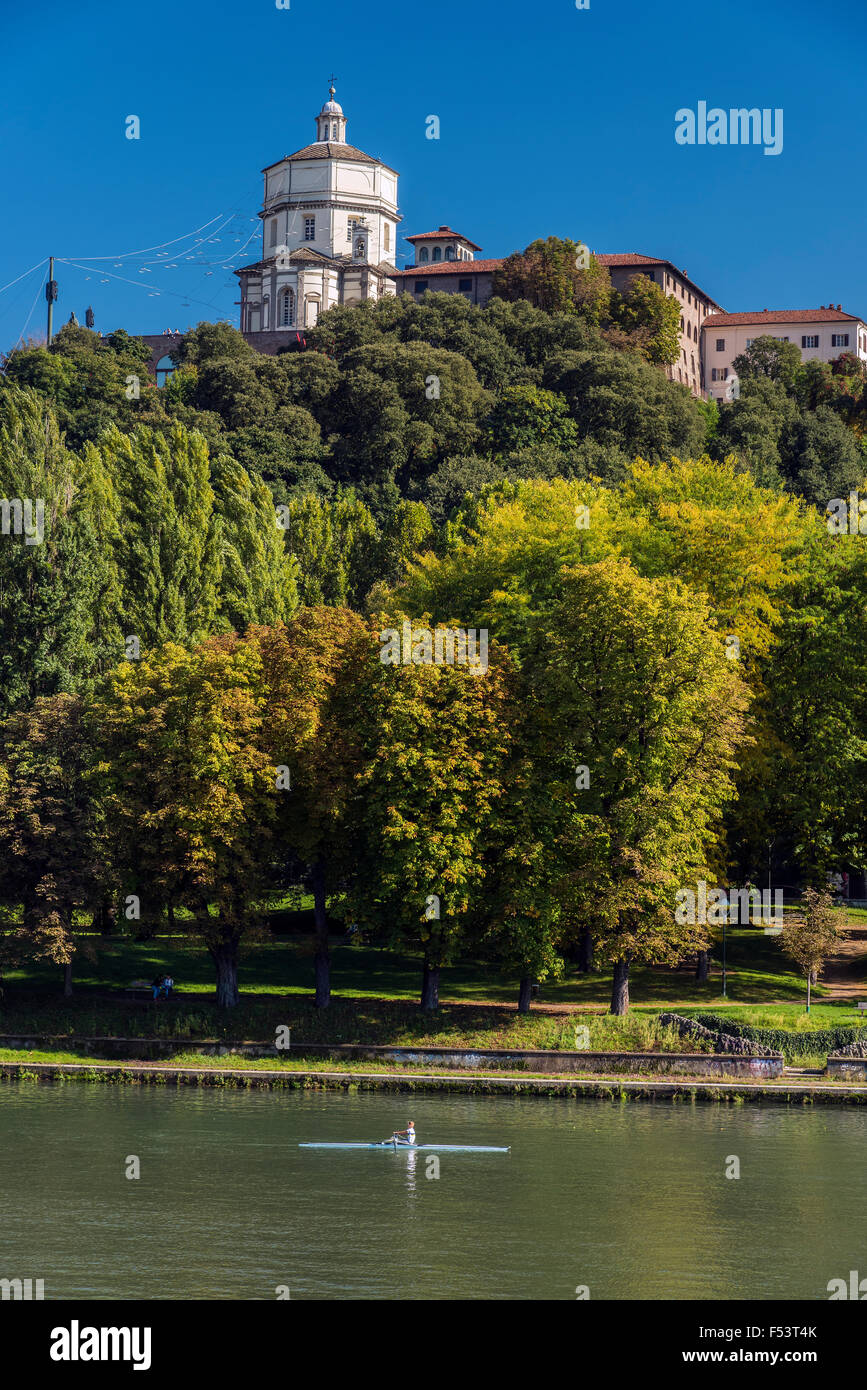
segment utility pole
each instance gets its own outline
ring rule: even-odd
[[[49,259],[49,275],[45,291],[47,303],[47,345],[50,346],[53,338],[53,307],[58,295],[57,283],[54,278],[54,258],[52,255]]]

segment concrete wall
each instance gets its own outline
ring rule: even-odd
[[[783,1054],[771,1058],[736,1055],[529,1050],[509,1051],[431,1047],[415,1048],[351,1045],[293,1044],[290,1049],[277,1049],[274,1044],[179,1038],[87,1038],[52,1036],[1,1035],[0,1048],[44,1051],[48,1050],[77,1051],[107,1059],[150,1060],[168,1058],[183,1050],[210,1056],[237,1056],[255,1058],[316,1057],[339,1061],[390,1061],[405,1065],[457,1068],[463,1070],[502,1069],[547,1072],[631,1073],[698,1076],[775,1078],[783,1074]]]

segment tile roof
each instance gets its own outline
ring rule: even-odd
[[[638,253],[592,253],[599,262],[608,266],[625,266],[633,264],[664,265],[671,264],[669,261],[655,257],[651,257]]]
[[[479,252],[482,248],[468,238],[452,229],[448,226],[441,226],[438,230],[406,237],[404,239],[412,243],[429,239],[446,239],[450,237],[458,238],[466,244]]]
[[[503,259],[493,259],[466,261],[448,261],[419,265],[401,270],[397,270],[393,273],[400,276],[410,276],[422,278],[432,275],[442,275],[447,274],[464,276],[475,273],[489,273],[500,267],[503,263]]]
[[[307,261],[332,265],[337,264],[340,260],[350,258],[332,258],[310,247],[302,246],[297,248],[288,254],[279,257],[272,255],[265,259],[236,268],[234,273],[262,271],[274,265],[277,260],[292,262]]]
[[[858,317],[834,308],[824,306],[820,309],[789,311],[760,311],[713,314],[704,319],[703,326],[710,328],[743,325],[814,323],[848,321],[859,321]]]
[[[287,161],[316,160],[336,159],[375,164],[383,164],[383,161],[378,160],[353,146],[343,142],[317,142],[301,149],[290,155],[284,155],[282,159],[263,169],[263,173]],[[389,165],[382,166],[390,169]]]

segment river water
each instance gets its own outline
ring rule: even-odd
[[[594,1299],[826,1299],[828,1280],[867,1270],[864,1113],[855,1107],[797,1108],[430,1095],[414,1097],[6,1082],[0,1084],[0,1278],[42,1278],[46,1298],[247,1299],[321,1299],[572,1299],[583,1285]],[[299,1150],[299,1140],[377,1140],[411,1119],[421,1142],[512,1145],[510,1154],[442,1154],[437,1168],[427,1153]],[[127,1178],[134,1157],[140,1161],[140,1178]]]

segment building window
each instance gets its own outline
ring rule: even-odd
[[[420,294],[424,292],[428,289],[428,280],[416,280],[415,282],[414,289],[416,294]]]
[[[270,223],[270,246],[273,247],[277,245],[277,232],[278,226],[277,219],[272,219]]]
[[[309,242],[314,241],[316,236],[315,221],[315,217],[305,218],[305,224],[304,240]]]
[[[337,141],[338,131],[337,123],[333,123],[331,129],[331,139]]]
[[[349,218],[347,225],[347,242],[351,244],[354,235],[357,228],[358,222],[358,218]]]
[[[819,347],[819,335],[803,335],[801,344],[802,348],[815,349]]]
[[[422,247],[420,250],[418,259],[420,264],[427,264],[429,260],[429,253],[427,247]]]
[[[439,246],[433,249],[432,258],[432,262],[440,262],[442,259],[442,250]]]
[[[445,258],[448,261],[453,261],[455,258],[455,251],[453,246],[446,247]]]
[[[156,383],[157,387],[164,387],[167,382],[175,372],[176,366],[169,355],[165,355],[158,360],[155,369]]]
[[[725,352],[726,341],[724,338],[716,338],[716,352]]]
[[[390,225],[387,221],[384,225],[384,248],[386,252],[390,251],[391,245],[390,231],[391,231]]]
[[[468,294],[472,295],[473,287],[473,279],[468,277],[459,279],[458,286],[459,293]]]
[[[295,296],[291,288],[282,290],[279,301],[279,314],[278,321],[280,327],[290,327],[295,325]]]
[[[748,348],[752,346],[753,340],[751,339],[746,339],[746,347]]]
[[[849,333],[845,334],[832,334],[831,341],[833,347],[848,347],[849,343]]]
[[[263,299],[262,322],[263,329],[270,329],[270,298],[267,294]]]
[[[363,239],[359,238],[356,243],[355,248],[355,255],[357,259],[363,258],[365,254],[365,244]]]
[[[723,368],[712,368],[711,373],[711,377],[712,381],[726,381],[728,377],[728,367]]]

